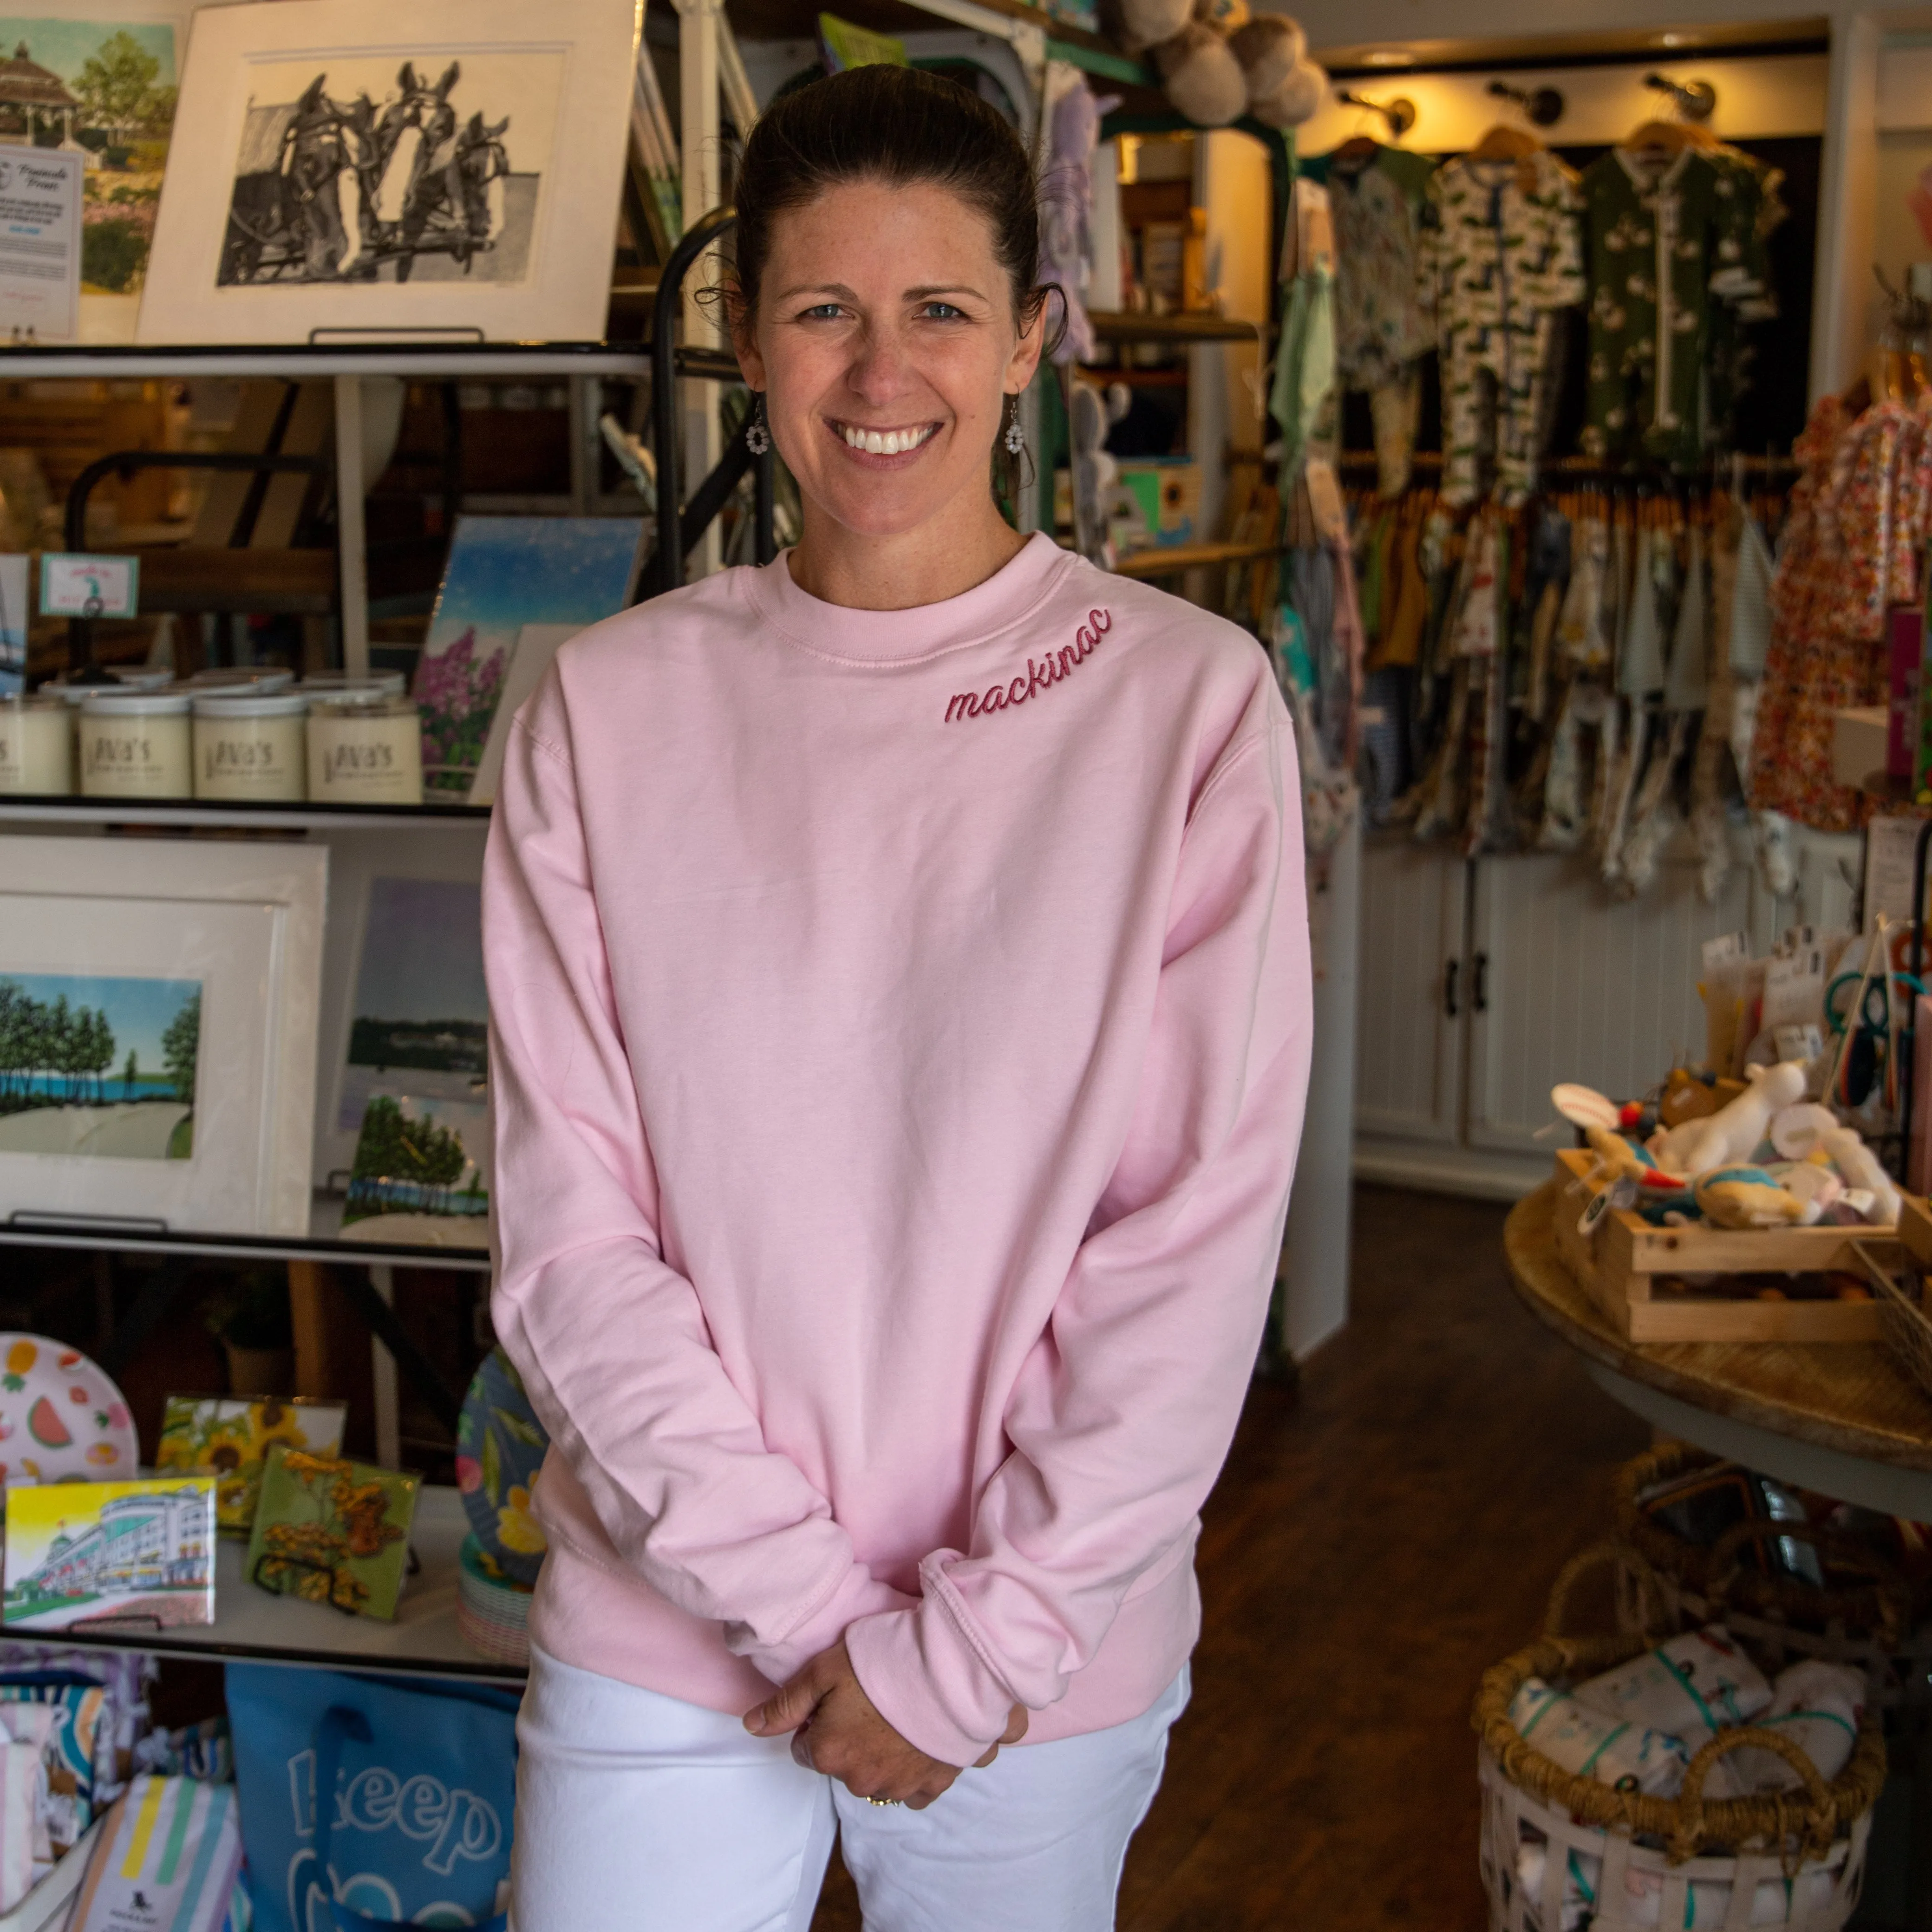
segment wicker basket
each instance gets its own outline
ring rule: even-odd
[[[1565,1911],[1589,1916],[1593,1932],[1652,1932],[1662,1927],[1783,1928],[1786,1932],[1839,1932],[1857,1910],[1873,1809],[1886,1775],[1885,1743],[1870,1711],[1850,1762],[1828,1785],[1790,1741],[1774,1731],[1749,1726],[1720,1732],[1691,1760],[1680,1796],[1670,1800],[1611,1787],[1563,1770],[1519,1736],[1508,1714],[1516,1693],[1531,1676],[1560,1682],[1594,1675],[1636,1656],[1652,1640],[1644,1634],[1544,1636],[1486,1672],[1474,1710],[1484,1799],[1480,1862],[1494,1932],[1563,1932]],[[1747,1747],[1771,1750],[1790,1762],[1804,1781],[1801,1790],[1714,1802],[1702,1796],[1712,1768],[1730,1752]],[[1568,1565],[1552,1595],[1550,1624],[1560,1623],[1570,1590],[1583,1570],[1610,1562],[1651,1588],[1650,1567],[1634,1551],[1604,1545]]]
[[[1708,1548],[1690,1543],[1658,1524],[1641,1509],[1636,1498],[1647,1488],[1720,1460],[1688,1445],[1669,1443],[1622,1466],[1616,1483],[1615,1518],[1618,1538],[1644,1558],[1660,1584],[1674,1627],[1720,1621],[1775,1668],[1804,1657],[1849,1665],[1866,1673],[1874,1704],[1932,1708],[1932,1624],[1915,1628],[1915,1601],[1909,1584],[1882,1556],[1855,1540],[1800,1522],[1756,1521],[1736,1525]],[[1870,1580],[1853,1587],[1822,1591],[1794,1580],[1747,1570],[1742,1556],[1750,1544],[1786,1539],[1810,1543],[1838,1567]],[[1627,1632],[1642,1627],[1624,1600],[1620,1619]]]
[[[1867,1243],[1854,1243],[1854,1252],[1872,1282],[1883,1338],[1902,1366],[1928,1394],[1932,1394],[1932,1326],[1918,1294],[1910,1289],[1894,1271],[1885,1254]]]

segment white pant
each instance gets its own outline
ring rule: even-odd
[[[536,1651],[520,1714],[511,1920],[514,1932],[808,1932],[836,1831],[871,1932],[1110,1932],[1124,1852],[1159,1786],[1169,1728],[1189,1699],[1186,1668],[1148,1713],[1131,1722],[1080,1737],[1003,1749],[992,1767],[967,1771],[925,1810],[874,1805],[792,1760],[790,1736],[764,1740],[746,1732],[739,1719],[580,1670]]]

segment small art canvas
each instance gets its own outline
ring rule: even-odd
[[[178,93],[179,45],[191,7],[109,7],[0,16],[0,140],[79,152],[84,164],[81,236],[82,338],[94,342],[131,340],[138,294],[145,279],[172,136]]]
[[[155,1459],[157,1468],[214,1476],[216,1481],[218,1528],[224,1535],[246,1536],[252,1526],[268,1453],[278,1444],[331,1457],[339,1453],[346,1414],[346,1403],[303,1398],[170,1396],[167,1400]]]
[[[38,1631],[137,1624],[163,1629],[214,1622],[214,1483],[211,1478],[178,1477],[10,1488],[7,1498],[4,1622],[9,1628]]]
[[[424,783],[428,790],[467,798],[481,764],[525,626],[586,628],[625,608],[632,594],[644,526],[641,518],[465,517],[459,518],[416,678],[415,694],[422,710]]]
[[[0,975],[0,1152],[133,1160],[185,1161],[193,1158],[202,988],[196,980],[36,973]]]
[[[24,686],[28,641],[29,559],[23,554],[0,555],[0,696],[22,691]]]
[[[490,1138],[488,1103],[480,1096],[466,1102],[376,1090],[370,1095],[358,1134],[342,1223],[346,1238],[478,1248],[487,1246]]]
[[[394,1618],[407,1563],[409,1534],[420,1486],[418,1477],[276,1445],[270,1450],[245,1565],[248,1576],[265,1590],[387,1621]]]

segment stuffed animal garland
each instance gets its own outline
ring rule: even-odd
[[[1250,12],[1248,0],[1119,0],[1115,38],[1125,52],[1150,56],[1174,109],[1198,126],[1224,127],[1246,114],[1268,125],[1286,130],[1300,124],[1317,112],[1325,95],[1328,77],[1307,56],[1305,37],[1296,21],[1279,12]]]

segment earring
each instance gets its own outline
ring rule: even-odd
[[[1010,454],[1016,458],[1022,453],[1025,446],[1024,434],[1020,421],[1018,398],[1012,398],[1012,414],[1004,438],[1004,446]]]
[[[765,416],[765,403],[764,392],[753,392],[751,413],[744,432],[746,446],[754,456],[761,457],[769,452],[772,444]]]

